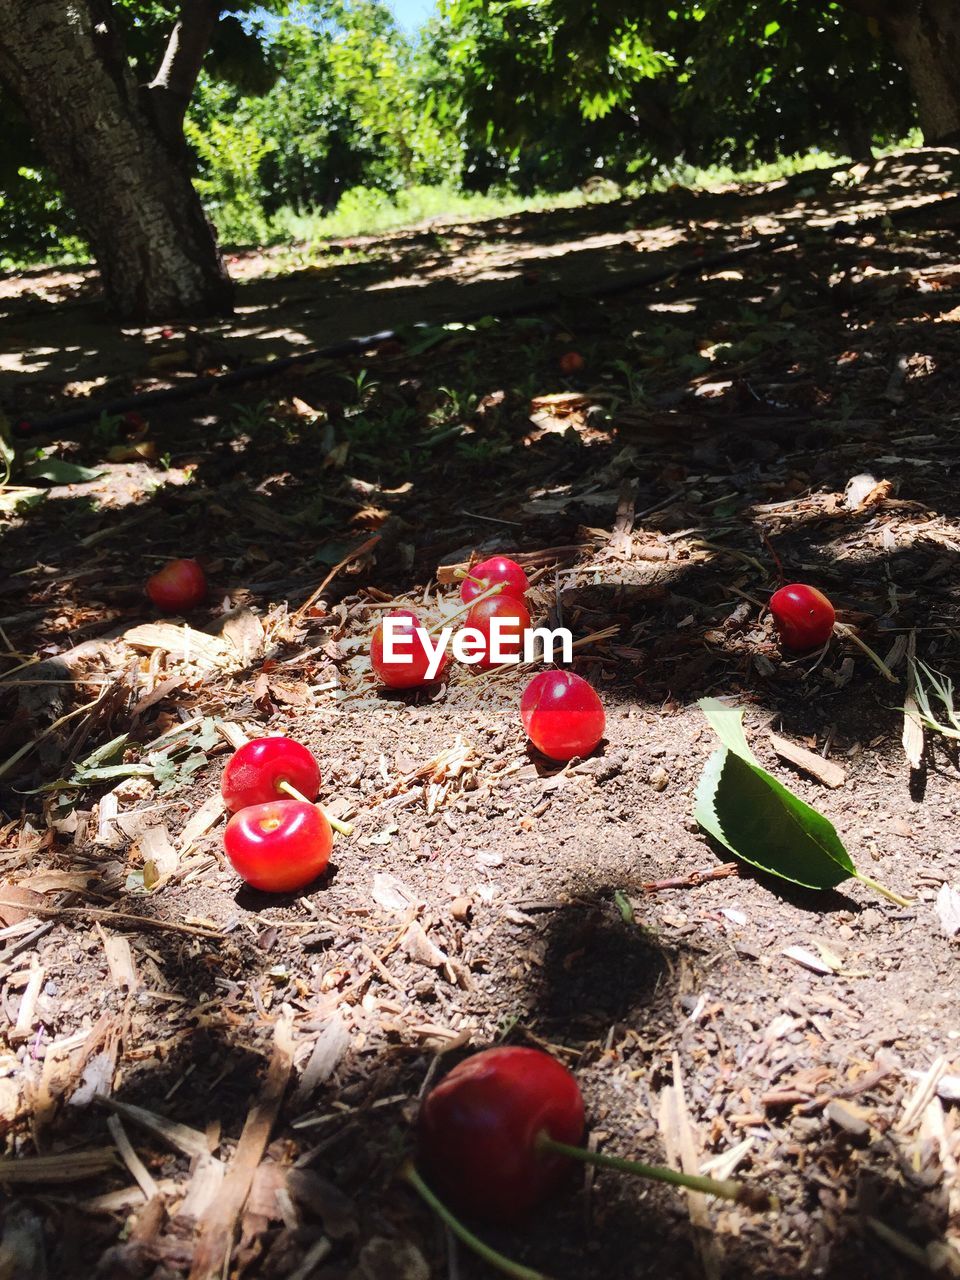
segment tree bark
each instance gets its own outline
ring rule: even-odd
[[[891,44],[908,75],[917,101],[920,123],[926,142],[931,145],[960,145],[960,4],[955,0],[843,0],[848,6],[864,15]]]
[[[214,234],[190,180],[186,149],[177,130],[162,130],[135,84],[126,55],[112,26],[109,0],[0,0],[0,78],[21,104],[40,147],[74,209],[99,266],[109,304],[121,318],[133,321],[230,313],[233,289],[219,253]]]

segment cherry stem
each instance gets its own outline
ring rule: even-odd
[[[834,622],[834,632],[844,639],[852,641],[870,660],[876,667],[882,676],[890,682],[895,684],[899,683],[898,679],[878,654],[857,635],[853,628],[843,623]]]
[[[901,907],[910,907],[914,903],[877,882],[870,877],[858,871],[854,871],[854,877],[889,901]]]
[[[431,636],[438,633],[452,621],[468,613],[478,603],[503,591],[504,583],[499,582],[480,593],[472,600],[445,617],[437,624],[428,630],[427,634]]]
[[[515,1262],[486,1243],[470,1231],[434,1193],[419,1174],[412,1162],[408,1160],[401,1169],[400,1175],[418,1194],[465,1246],[495,1269],[515,1280],[548,1280],[542,1273]]]
[[[477,578],[466,570],[462,569],[456,569],[453,576],[459,580],[468,580],[473,582],[482,587],[486,580]]]
[[[332,829],[345,836],[350,836],[353,831],[353,824],[345,823],[331,815],[324,807],[317,802],[312,802],[286,780],[281,780],[276,783],[277,789],[294,799],[307,804],[316,804],[328,822]]]
[[[761,1190],[733,1180],[718,1180],[702,1175],[691,1175],[663,1166],[653,1166],[563,1143],[554,1139],[542,1130],[536,1138],[536,1148],[542,1152],[552,1152],[591,1165],[610,1168],[639,1177],[671,1184],[691,1190],[746,1204],[750,1208],[766,1210],[780,1208],[777,1198]]]

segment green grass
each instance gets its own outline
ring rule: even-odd
[[[710,190],[738,184],[775,182],[801,173],[828,168],[852,162],[849,156],[835,154],[825,151],[815,150],[805,153],[778,157],[773,161],[739,169],[723,165],[715,165],[704,168],[683,164],[665,167],[654,179],[638,181],[630,187],[630,195],[639,195],[652,191],[663,192],[675,184],[693,189]],[[900,150],[924,146],[920,129],[914,129],[908,136],[882,148],[873,147],[873,157],[878,159]]]
[[[343,238],[365,234],[374,234],[409,226],[431,219],[475,219],[507,215],[521,211],[576,207],[587,202],[587,197],[578,190],[551,196],[523,197],[507,193],[487,194],[463,193],[451,185],[437,186],[415,186],[399,192],[394,196],[369,188],[359,187],[346,192],[332,213],[309,212],[299,213],[291,209],[282,209],[270,220],[271,237],[277,242]]]
[[[483,194],[462,192],[452,184],[414,186],[393,194],[362,186],[347,190],[332,213],[284,208],[267,218],[258,205],[222,206],[209,208],[223,246],[238,248],[260,244],[297,246],[325,240],[379,234],[429,221],[465,221],[606,202],[621,195],[636,197],[653,192],[662,192],[675,185],[707,191],[742,183],[767,183],[805,172],[840,165],[850,158],[814,151],[739,170],[721,164],[704,168],[681,164],[661,168],[655,176],[635,181],[622,190],[611,182],[600,182],[559,194],[523,196],[504,191]],[[88,262],[84,244],[74,237],[64,237],[58,251],[5,255],[0,244],[0,271],[32,266]],[[923,145],[918,130],[891,147],[873,150],[877,159],[896,150]],[[300,260],[284,264],[290,269],[304,265]]]

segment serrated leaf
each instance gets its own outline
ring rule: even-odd
[[[54,458],[45,458],[27,464],[23,469],[23,475],[29,479],[45,479],[57,484],[65,484],[80,483],[95,480],[105,473]]]
[[[760,767],[748,744],[743,727],[743,708],[726,705],[715,698],[703,698],[698,703],[703,713],[725,747],[736,753],[750,764]]]
[[[727,748],[721,748],[712,755],[696,792],[695,816],[698,823],[735,856],[767,872],[809,888],[822,889],[834,887],[857,871],[831,823],[772,778],[761,766],[749,764],[742,756]]]
[[[728,706],[713,698],[701,699],[699,705],[724,745],[709,758],[695,794],[695,819],[704,830],[738,858],[767,873],[805,887],[822,890],[832,888],[852,876],[901,905],[907,902],[862,874],[856,868],[831,821],[795,795],[757,763],[743,731],[743,709]]]

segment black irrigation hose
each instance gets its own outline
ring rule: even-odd
[[[796,241],[794,232],[783,232],[772,236],[756,239],[712,255],[607,281],[587,290],[541,295],[435,321],[421,321],[400,330],[389,329],[273,360],[253,363],[220,375],[200,375],[176,386],[120,398],[103,404],[89,405],[32,421],[24,419],[16,423],[14,430],[19,437],[53,432],[99,418],[101,414],[115,415],[134,410],[190,399],[204,392],[268,378],[297,366],[315,361],[353,355],[389,340],[402,339],[404,331],[428,329],[454,323],[467,324],[488,316],[509,317],[550,310],[568,304],[616,296],[655,285],[676,277],[695,275],[762,250],[774,250]],[[839,238],[861,235],[881,223],[889,215],[884,214],[848,222],[839,221],[826,231],[828,235]],[[898,210],[901,216],[917,210]]]
[[[302,364],[356,354],[387,341],[402,338],[404,332],[428,329],[454,323],[467,324],[488,316],[509,317],[549,310],[562,305],[613,296],[654,285],[678,276],[694,275],[761,249],[775,249],[793,240],[793,233],[784,233],[769,238],[751,241],[714,255],[609,281],[590,289],[566,293],[540,294],[532,299],[525,298],[497,306],[433,321],[419,321],[403,330],[389,329],[272,360],[253,363],[220,375],[200,375],[176,386],[124,397],[105,403],[85,406],[35,420],[22,419],[15,424],[15,433],[20,437],[57,431],[99,418],[101,414],[113,415],[193,398],[204,392],[268,378]]]

